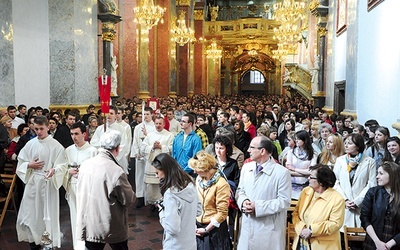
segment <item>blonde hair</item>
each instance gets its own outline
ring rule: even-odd
[[[208,172],[213,169],[216,169],[217,161],[215,157],[203,150],[202,150],[198,152],[197,152],[195,156],[188,161],[188,166],[192,169],[196,171],[201,171]]]
[[[10,116],[6,115],[4,116],[0,119],[0,123],[3,125],[7,123],[5,122],[12,121],[12,118]]]
[[[325,165],[329,163],[329,162],[333,164],[335,163],[337,157],[338,157],[344,154],[344,145],[342,137],[338,133],[337,135],[333,134],[330,134],[327,138],[332,137],[334,147],[333,150],[327,150],[325,146],[320,157],[320,163]]]

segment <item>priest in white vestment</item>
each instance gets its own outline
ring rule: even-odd
[[[71,227],[73,242],[73,248],[76,250],[85,250],[85,242],[77,239],[76,230],[76,218],[77,212],[76,195],[78,178],[79,168],[82,162],[97,155],[97,149],[91,145],[85,140],[86,134],[86,127],[82,122],[77,122],[70,127],[71,134],[74,144],[70,146],[66,149],[66,155],[69,169],[66,174],[64,180],[64,187],[66,191],[66,198],[69,205],[70,211]]]
[[[63,179],[67,170],[67,165],[64,147],[48,134],[48,121],[46,117],[40,115],[34,118],[34,127],[37,137],[32,139],[23,147],[18,156],[18,163],[16,173],[22,181],[26,184],[20,208],[17,217],[16,228],[19,241],[25,241],[30,243],[32,249],[40,249],[40,244],[46,244],[50,247],[61,247],[61,237],[59,217],[59,189],[63,183]],[[42,242],[42,235],[47,240]]]
[[[144,178],[145,186],[145,192],[147,204],[153,204],[162,197],[159,187],[159,179],[157,178],[155,168],[151,164],[156,156],[163,153],[171,154],[172,150],[172,146],[174,135],[170,132],[164,129],[165,125],[165,120],[161,117],[155,118],[155,127],[156,131],[148,133],[148,134],[143,141],[141,150],[144,154],[145,164],[145,174]]]

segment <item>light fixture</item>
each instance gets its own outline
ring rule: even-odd
[[[180,11],[179,15],[179,19],[175,22],[178,24],[173,23],[171,30],[172,35],[172,39],[181,46],[183,46],[187,43],[196,41],[196,39],[194,35],[194,31],[186,26],[185,15],[185,11]]]
[[[206,58],[211,59],[213,59],[215,61],[221,58],[222,58],[222,50],[217,44],[214,38],[213,37],[211,45],[207,47],[206,52]]]
[[[142,29],[145,29],[150,30],[153,26],[157,25],[159,21],[163,22],[162,16],[163,16],[166,10],[166,8],[161,7],[158,5],[154,5],[154,4],[153,0],[142,0],[140,6],[134,8],[133,13],[134,11],[135,17],[134,22],[140,24]]]

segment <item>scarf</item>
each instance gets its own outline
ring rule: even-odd
[[[251,121],[247,122],[244,122],[244,130],[247,131],[252,123],[251,122]]]
[[[201,178],[198,178],[198,184],[202,189],[206,189],[218,182],[219,178],[222,177],[226,179],[224,176],[223,172],[219,169],[218,168],[216,172],[211,179],[204,183]]]
[[[360,153],[355,156],[356,157],[351,157],[350,153],[349,155],[348,153],[346,157],[347,168],[348,172],[350,172],[357,167],[361,160],[363,155],[364,154]]]
[[[306,150],[302,150],[301,148],[297,147],[296,146],[293,150],[293,154],[299,159],[303,161],[308,161],[308,154]]]

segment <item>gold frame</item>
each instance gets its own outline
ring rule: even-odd
[[[336,36],[338,36],[342,34],[347,28],[347,14],[348,0],[337,0],[336,13]]]
[[[385,0],[368,0],[367,5],[367,10],[370,11],[379,4]]]

